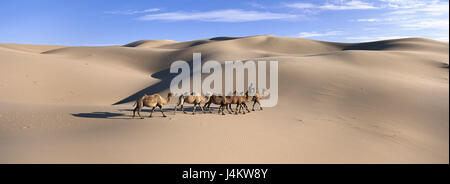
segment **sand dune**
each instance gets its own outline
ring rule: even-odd
[[[136,47],[153,48],[160,47],[166,45],[174,43],[176,43],[176,41],[170,40],[142,40],[134,42],[124,45],[124,47]]]
[[[123,46],[99,47],[72,47],[7,44],[0,44],[0,163],[449,163],[449,73],[448,66],[449,44],[422,38],[410,38],[361,43],[338,43],[265,35],[247,37],[221,37],[183,42],[164,40],[141,40]],[[167,106],[169,118],[162,118],[157,111],[154,118],[130,120],[132,101],[143,94],[156,93],[167,94],[170,80],[168,69],[173,61],[180,60],[191,61],[193,52],[202,52],[202,61],[215,60],[222,62],[229,60],[279,60],[279,101],[276,107],[237,116],[233,115],[201,114],[195,116],[180,114],[174,115],[170,112],[175,102]]]
[[[44,45],[35,45],[17,44],[8,44],[0,43],[0,49],[4,49],[5,50],[22,52],[33,53],[39,53],[49,50],[51,50],[65,47],[63,46]]]

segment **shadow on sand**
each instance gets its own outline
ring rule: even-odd
[[[133,109],[120,109],[117,111],[124,112],[128,112],[126,113],[121,113],[101,112],[82,113],[78,113],[70,114],[73,116],[83,118],[87,118],[108,119],[133,119],[132,116]],[[146,108],[141,110],[141,115],[144,117],[149,116],[147,115],[151,112],[150,108]],[[174,109],[175,108],[163,108],[164,112],[168,115],[173,115]],[[191,114],[193,111],[193,107],[185,107],[184,109],[186,113]],[[211,108],[212,113],[217,113],[218,107],[211,107],[210,110]],[[196,112],[196,116],[198,114],[203,114],[200,108],[197,108]],[[155,108],[153,115],[157,115],[154,113],[161,113],[160,109]],[[183,112],[178,108],[177,110],[177,114],[182,114]],[[136,114],[136,118],[138,118],[137,112]],[[211,113],[205,112],[209,115]],[[142,113],[147,113],[145,114]]]
[[[118,113],[102,112],[93,112],[89,113],[78,113],[72,114],[72,116],[84,118],[91,118],[108,119],[130,119],[131,116],[122,113]],[[124,117],[128,117],[129,118],[124,118]]]
[[[174,78],[179,74],[177,73],[170,73],[170,66],[169,68],[162,70],[152,74],[151,77],[155,78],[160,80],[160,81],[145,88],[111,105],[117,105],[126,103],[133,102],[140,98],[146,94],[153,94],[160,93],[166,90],[170,89],[170,85],[173,78]],[[192,58],[187,60],[186,60],[189,66],[190,70],[190,74],[189,79],[191,79],[193,74],[193,62]],[[205,54],[202,54],[201,59],[202,64],[203,62],[204,61],[208,61],[209,56]],[[225,38],[219,37],[215,39],[234,39],[232,38]],[[167,96],[163,95],[161,96],[165,97]],[[206,74],[201,74],[204,75],[208,75]]]
[[[177,76],[179,74],[177,73],[170,73],[170,68],[168,68],[152,74],[151,77],[155,78],[160,80],[160,81],[154,84],[135,93],[113,104],[113,105],[117,105],[135,101],[146,94],[153,94],[160,93],[165,90],[170,89],[170,84],[173,78]],[[192,76],[193,61],[192,59],[187,61],[190,69],[191,69],[190,76],[191,78]],[[206,58],[206,56],[202,56],[202,58]]]
[[[174,114],[173,113],[175,109],[173,108],[163,108],[163,111],[166,113]],[[184,107],[185,112],[190,113],[192,113],[194,108],[191,106],[189,107]],[[124,112],[122,111],[131,112],[130,114],[132,117],[132,113],[134,109],[120,109],[117,111]],[[140,111],[142,112],[149,113],[151,112],[151,108],[145,107],[145,108]],[[210,107],[211,111],[214,112],[218,110],[218,107]],[[201,114],[202,112],[200,108],[198,107],[197,106],[196,113]],[[159,108],[155,108],[154,113],[160,113],[160,112]],[[179,108],[178,108],[176,113],[182,113],[181,109]]]

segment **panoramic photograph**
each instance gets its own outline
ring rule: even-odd
[[[76,0],[0,0],[0,164],[449,164],[449,0],[287,0],[283,1],[255,0],[142,1]],[[188,168],[178,175],[184,178],[218,178],[215,172],[199,174]],[[272,170],[251,170],[265,178]]]

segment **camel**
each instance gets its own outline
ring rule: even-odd
[[[164,98],[162,97],[158,94],[149,95],[145,95],[136,101],[135,106],[136,106],[134,110],[133,111],[133,117],[134,119],[135,115],[136,110],[138,114],[141,119],[143,119],[144,118],[140,115],[140,111],[141,111],[143,107],[148,107],[152,108],[152,110],[149,117],[152,117],[155,107],[159,107],[162,113],[163,117],[167,117],[164,113],[162,107],[162,105],[164,105],[170,102],[173,96],[173,94],[169,92],[167,98]]]
[[[244,103],[248,101],[247,99],[249,98],[248,93],[247,91],[245,94],[245,96],[236,96],[236,90],[233,94],[233,96],[227,96],[226,99],[226,103],[230,109],[232,109],[231,104],[236,104],[236,109],[234,110],[236,111],[230,110],[236,114],[240,113],[243,108],[245,107],[248,112],[251,112],[248,109],[247,105]],[[243,111],[243,114],[245,114],[245,111]],[[239,112],[238,110],[239,108]]]
[[[233,97],[234,95],[235,97],[237,93],[236,89],[233,93],[233,96],[228,96],[226,96],[227,100],[227,109],[229,108],[232,113],[234,113],[234,110],[232,108],[233,101]],[[235,102],[234,104],[236,104]]]
[[[201,105],[201,104],[205,104],[209,101],[211,96],[206,96],[195,95],[194,97],[194,93],[190,93],[192,94],[190,96],[186,96],[182,95],[179,97],[178,103],[175,107],[174,110],[174,114],[175,114],[178,107],[179,106],[181,106],[181,110],[185,113],[183,106],[184,106],[184,103],[193,104],[194,104],[193,115],[194,115],[196,110],[197,104],[201,109],[203,113],[205,113],[204,109]]]
[[[205,103],[204,108],[207,108],[210,113],[210,104],[213,103],[217,105],[220,105],[218,113],[222,112],[222,115],[224,115],[224,109],[225,107],[229,114],[233,113],[237,114],[241,112],[241,109],[245,108],[249,113],[250,111],[245,102],[249,101],[253,98],[249,96],[248,97],[248,92],[245,93],[245,96],[238,96],[236,95],[236,91],[234,91],[232,96],[219,96],[213,95],[207,103]],[[231,104],[236,104],[236,109],[233,111]],[[243,111],[243,114],[245,114],[245,111]]]
[[[207,108],[207,109],[210,113],[211,111],[210,107],[211,103],[218,105],[220,105],[218,113],[222,112],[222,115],[225,115],[223,111],[224,111],[224,107],[231,115],[230,109],[229,111],[226,97],[222,96],[212,95],[209,99],[205,104],[203,107],[203,109]]]
[[[252,102],[253,100],[253,104],[252,111],[255,111],[255,107],[256,103],[260,106],[260,110],[263,110],[259,101],[260,100],[266,97],[260,94],[260,93],[256,91],[255,95],[253,96],[247,96],[247,103],[248,102]],[[256,90],[253,83],[249,86],[249,89],[247,89],[251,91]],[[268,89],[263,89],[263,95],[264,93],[264,92]],[[247,95],[248,95],[249,91],[247,91]]]
[[[261,95],[259,92],[256,92],[254,96],[250,96],[248,95],[249,91],[245,92],[247,93],[247,102],[253,102],[252,112],[253,111],[255,111],[255,107],[256,103],[259,105],[261,111],[262,110],[264,109],[261,107],[260,100],[266,97],[266,96]],[[266,90],[267,89],[263,89],[263,94]],[[250,90],[252,90],[251,88]],[[247,109],[248,111],[248,108]]]
[[[260,100],[264,98],[265,97],[260,94],[261,93],[256,92],[255,96],[251,96],[251,101],[253,101],[253,104],[252,111],[255,111],[255,105],[257,102],[258,106],[259,104],[260,110],[263,110],[259,101]]]
[[[260,110],[263,110],[259,101],[260,100],[266,97],[262,95],[258,92],[255,93],[255,96],[249,96],[248,93],[249,93],[248,90],[245,94],[245,102],[240,103],[241,107],[240,106],[238,114],[239,113],[242,111],[240,110],[244,108],[249,112],[250,112],[246,104],[246,102],[253,102],[252,112],[253,111],[255,111],[255,105],[258,104],[260,108]],[[229,105],[230,109],[231,109],[231,104],[237,104],[237,100],[238,99],[234,99]],[[236,107],[236,109],[238,109],[238,105]],[[236,93],[237,92],[234,92],[234,96]],[[233,110],[230,111],[234,112],[233,111]],[[234,97],[229,97],[232,98]],[[243,97],[238,97],[241,98]],[[245,115],[245,112],[244,113]]]
[[[238,99],[233,97],[236,96],[236,89],[233,93],[233,96],[226,96],[224,97],[226,106],[225,106],[229,114],[230,114],[234,113],[234,109],[233,111],[231,104],[236,104],[236,100]],[[210,102],[208,105],[208,109],[209,111]],[[219,105],[221,104],[215,103],[218,105]],[[205,105],[206,107],[206,104]]]

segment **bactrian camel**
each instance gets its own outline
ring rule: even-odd
[[[207,97],[199,95],[195,95],[192,92],[190,96],[186,96],[182,95],[180,96],[177,104],[174,109],[174,115],[176,112],[178,107],[181,106],[181,111],[182,109],[183,113],[187,113],[184,110],[184,105],[185,103],[192,104],[194,105],[192,114],[195,114],[196,109],[197,105],[201,108],[202,112],[205,113],[204,109],[202,105],[202,104],[206,104],[209,100],[211,96],[207,96]]]
[[[224,110],[226,107],[226,109],[230,115],[232,112],[238,113],[238,108],[240,113],[241,109],[245,107],[248,112],[250,112],[247,107],[248,106],[244,103],[251,99],[248,95],[248,93],[245,94],[245,96],[236,96],[236,91],[235,91],[232,96],[220,96],[214,95],[210,97],[209,102],[205,103],[204,108],[207,108],[209,112],[211,112],[210,107],[211,103],[218,105],[220,105],[218,113],[222,113],[223,116],[224,114]],[[238,104],[236,105],[236,109],[234,112],[231,106],[231,104]]]
[[[259,104],[260,110],[263,110],[259,101],[260,100],[264,98],[265,97],[260,94],[261,93],[256,92],[255,96],[252,96],[251,101],[253,101],[253,104],[252,111],[255,111],[255,105],[257,102],[258,106]]]
[[[218,105],[220,105],[218,113],[222,113],[222,115],[225,115],[223,111],[225,107],[227,109],[228,113],[232,114],[231,113],[229,109],[228,110],[228,105],[226,101],[226,98],[223,96],[212,95],[209,99],[205,104],[203,107],[204,109],[207,108],[210,113],[211,111],[210,107],[211,103]]]
[[[262,110],[264,109],[261,107],[260,100],[266,97],[263,96],[258,92],[255,93],[255,96],[249,96],[247,91],[244,96],[246,100],[246,102],[253,102],[252,112],[253,111],[255,111],[255,105],[258,104],[261,111]],[[248,108],[245,102],[240,104],[244,107],[240,107],[239,109],[239,112],[237,113],[240,113],[241,109],[245,108],[248,112],[249,112]],[[237,104],[237,100],[235,99],[233,99],[235,100],[228,104],[230,109],[231,109],[231,104]],[[227,97],[230,98],[234,98],[236,97]],[[236,92],[234,92],[234,96],[235,96]],[[238,106],[238,104],[236,107],[237,110]],[[241,96],[240,98],[242,98]],[[233,113],[233,110],[232,111]]]
[[[233,96],[227,96],[226,99],[227,99],[226,102],[231,110],[231,104],[236,104],[236,108],[234,112],[236,114],[240,113],[243,108],[245,107],[248,112],[250,112],[250,110],[248,110],[248,108],[246,104],[247,101],[250,101],[247,99],[250,99],[248,95],[248,92],[246,92],[244,96],[236,96],[236,92],[235,91]],[[245,114],[245,110],[242,110],[243,114]],[[239,112],[238,110],[239,108]]]
[[[169,92],[167,98],[164,98],[162,97],[158,94],[149,95],[145,95],[136,101],[135,106],[136,106],[134,110],[133,111],[133,117],[134,119],[136,110],[140,118],[142,119],[144,118],[140,115],[140,111],[141,111],[143,107],[148,107],[152,108],[152,110],[149,117],[152,117],[155,107],[159,107],[162,113],[163,117],[167,117],[166,116],[163,111],[162,106],[170,102],[173,96],[173,94]]]

